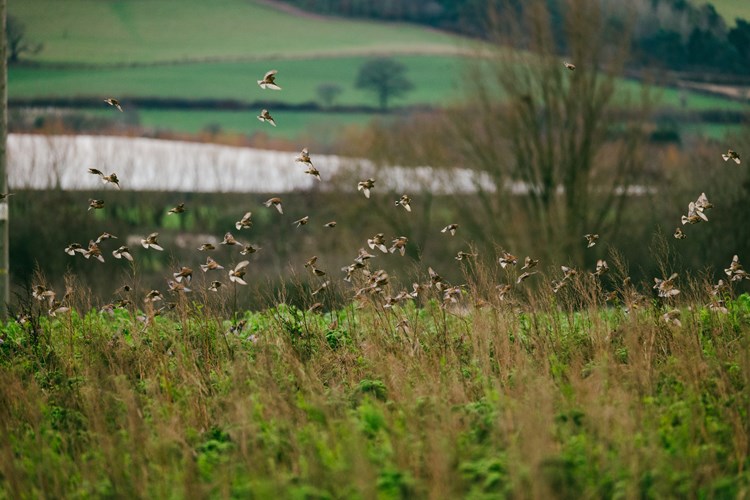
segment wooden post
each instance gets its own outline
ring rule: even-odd
[[[0,0],[0,25],[1,30],[0,39],[0,193],[4,194],[8,193],[7,170],[7,127],[8,121],[7,116],[7,35],[6,31],[7,17],[7,0]],[[0,319],[5,320],[8,312],[7,308],[10,298],[9,267],[9,222],[8,197],[0,201]]]

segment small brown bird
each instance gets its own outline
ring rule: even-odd
[[[144,297],[144,302],[153,302],[162,301],[163,297],[160,291],[156,290],[152,290]]]
[[[677,227],[675,230],[674,234],[674,238],[678,239],[679,240],[687,238],[687,235],[683,232],[681,228]]]
[[[325,289],[330,285],[330,280],[327,280],[316,289],[315,290],[311,292],[311,296],[315,296],[316,295]]]
[[[218,292],[219,288],[224,285],[223,284],[223,283],[219,281],[212,281],[209,287],[208,288],[209,291]]]
[[[529,272],[527,271],[518,276],[517,281],[516,279],[516,284],[520,284],[531,276],[538,273],[535,271]]]
[[[188,267],[182,266],[179,272],[173,273],[174,280],[181,284],[182,281],[191,282],[193,270]]]
[[[308,148],[303,148],[300,154],[296,157],[295,158],[295,162],[303,163],[304,164],[312,167],[314,165],[313,164],[310,157]]]
[[[366,260],[368,260],[375,257],[375,256],[367,252],[364,248],[360,248],[357,256],[355,257],[354,262],[359,265],[364,265]],[[387,254],[387,250],[386,248],[386,252]]]
[[[573,64],[566,61],[563,62],[563,63],[566,68],[571,71],[574,71],[576,68],[577,67]]]
[[[325,276],[326,274],[326,272],[318,268],[313,265],[312,264],[309,268],[310,272],[316,276]]]
[[[133,258],[127,246],[122,246],[112,252],[112,254],[115,258],[120,259],[124,258],[125,259],[132,262]]]
[[[234,237],[230,232],[225,233],[222,243],[221,241],[220,244],[223,245],[230,245],[228,246],[236,245],[240,244]]]
[[[410,201],[411,201],[409,197],[405,194],[403,195],[402,195],[400,199],[395,202],[395,206],[399,206],[399,205],[406,209],[409,212],[411,212]]]
[[[596,265],[595,270],[592,274],[595,276],[601,276],[610,270],[606,261],[602,259],[598,259]]]
[[[268,200],[263,204],[267,207],[269,207],[274,206],[278,211],[281,214],[283,214],[282,203],[282,199],[278,197],[273,197]]]
[[[121,112],[123,112],[123,110],[120,103],[118,99],[112,98],[107,98],[102,101],[106,103],[108,103],[107,104],[116,108]]]
[[[314,256],[313,256],[305,262],[304,267],[307,268],[313,266],[317,262],[318,258],[315,254]]]
[[[737,164],[741,164],[741,160],[739,154],[731,149],[728,149],[727,153],[723,154],[722,155],[723,159],[725,162],[731,159]]]
[[[571,268],[567,266],[561,266],[561,269],[563,273],[563,280],[568,280],[566,279],[571,278],[576,275],[577,275],[577,271],[573,268]]]
[[[187,293],[193,291],[181,282],[169,280],[167,283],[168,285],[168,290],[171,292],[175,292],[179,293],[180,292]]]
[[[539,262],[539,260],[534,259],[529,256],[526,256],[524,262],[524,266],[520,269],[523,270],[527,270],[537,266]]]
[[[320,173],[314,166],[310,165],[305,171],[304,173],[311,175],[319,181],[321,180]]]
[[[257,116],[258,120],[262,122],[266,122],[275,127],[276,127],[276,125],[275,121],[267,109],[263,109],[260,114],[260,115]]]
[[[378,233],[366,241],[368,245],[371,249],[377,248],[384,253],[388,253],[388,250],[385,244],[385,238],[383,233]]]
[[[109,174],[111,175],[102,175],[101,178],[102,182],[105,184],[109,183],[114,185],[118,190],[120,189],[119,180],[116,174],[114,173]]]
[[[695,224],[703,221],[707,222],[708,220],[702,209],[696,208],[696,204],[693,202],[689,202],[688,214],[681,217],[681,221],[683,225],[688,224]]]
[[[150,248],[155,249],[153,250],[163,251],[163,248],[159,245],[157,240],[159,233],[156,232],[149,235],[144,239],[141,239],[141,243],[143,247],[147,249]]]
[[[370,199],[370,191],[374,188],[375,180],[371,178],[366,179],[366,180],[358,182],[358,191],[362,191],[366,198]]]
[[[105,261],[101,253],[99,246],[92,240],[89,243],[88,249],[82,253],[85,258],[88,259],[92,257],[101,262],[104,263]]]
[[[739,281],[745,279],[750,279],[750,275],[744,270],[738,259],[738,255],[734,255],[729,267],[724,270],[725,274],[729,277],[730,281]]]
[[[404,236],[399,237],[392,240],[392,245],[389,250],[391,254],[398,250],[402,256],[406,255],[405,254],[405,247],[408,241],[408,238]]]
[[[469,260],[468,259],[476,257],[479,254],[473,253],[469,253],[461,251],[460,250],[454,258],[458,261],[461,261],[465,259]]]
[[[246,281],[243,279],[246,273],[246,268],[249,264],[249,261],[245,260],[237,264],[233,269],[229,271],[229,278],[230,282],[237,283],[243,285],[247,285]]]
[[[335,221],[331,221],[325,224],[324,223],[324,227],[329,228],[334,228],[337,224],[337,222]]]
[[[88,171],[88,173],[100,176],[100,177],[104,175],[103,172],[95,168],[89,168]]]
[[[320,312],[323,308],[323,304],[319,302],[317,302],[313,304],[308,308],[308,312],[315,314],[316,313]]]
[[[240,220],[235,223],[235,226],[238,231],[244,228],[248,229],[252,227],[252,212],[246,212]]]
[[[89,199],[89,206],[88,210],[97,209],[102,209],[104,206],[104,202],[103,200]]]
[[[294,225],[296,225],[296,227],[300,227],[307,224],[309,221],[309,216],[305,216],[293,222]]]
[[[198,247],[199,252],[200,251],[212,251],[216,249],[216,247],[211,243],[205,243]]]
[[[449,232],[452,236],[454,236],[458,227],[458,224],[453,223],[448,225],[444,227],[441,231],[443,233]]]
[[[83,254],[86,250],[78,243],[71,243],[64,249],[65,253],[71,256],[74,256],[76,252],[81,253]]]
[[[185,210],[185,204],[183,203],[179,203],[178,205],[174,207],[169,210],[168,211],[167,215],[183,213]]]
[[[674,273],[668,278],[664,279],[654,278],[655,286],[654,284],[653,289],[656,289],[659,297],[665,298],[669,298],[680,294],[680,290],[676,288],[675,283],[678,277],[678,273]]]
[[[596,245],[598,238],[599,240],[599,235],[597,234],[587,234],[583,236],[587,241],[587,248],[590,248]]]
[[[517,263],[517,257],[507,252],[503,252],[503,256],[498,259],[499,263],[503,269],[510,265],[515,266]]]
[[[695,203],[695,208],[700,211],[707,210],[713,208],[713,204],[709,201],[704,191],[699,196]]]
[[[662,317],[666,323],[670,323],[678,327],[682,326],[680,319],[681,311],[678,309],[674,309],[669,311],[662,315]]]
[[[264,89],[281,90],[281,87],[275,83],[275,75],[279,72],[276,70],[269,70],[264,76],[262,80],[258,80],[257,82],[260,88]]]
[[[104,232],[94,241],[98,244],[105,240],[110,239],[118,239],[117,237],[107,232]]]
[[[498,295],[499,300],[503,301],[506,297],[511,291],[512,287],[510,284],[500,284],[502,285],[497,285],[496,288]]]
[[[225,268],[217,262],[212,257],[208,256],[205,264],[200,264],[201,270],[205,273],[211,270],[220,270]]]
[[[248,243],[249,244],[244,244],[242,249],[239,254],[245,255],[252,254],[260,250],[261,248]]]

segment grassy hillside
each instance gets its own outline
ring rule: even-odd
[[[704,0],[694,0],[694,3],[698,4],[711,3],[716,9],[726,20],[727,24],[731,26],[735,24],[735,19],[739,18],[747,20],[750,20],[750,2],[743,0],[712,0],[708,1]]]
[[[44,43],[45,48],[34,60],[46,62],[115,63],[143,63],[165,61],[217,59],[264,59],[297,58],[325,55],[412,51],[455,52],[459,37],[413,26],[291,15],[253,1],[241,0],[221,0],[208,2],[201,0],[100,1],[96,0],[10,0],[9,11],[26,23],[29,38]]]

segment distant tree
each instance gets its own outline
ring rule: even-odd
[[[343,92],[343,88],[339,85],[335,83],[321,83],[317,88],[317,94],[324,106],[328,107],[332,106],[336,98]]]
[[[375,58],[364,63],[360,68],[355,84],[356,88],[370,91],[376,94],[381,110],[387,110],[389,99],[400,97],[414,88],[413,84],[405,75],[407,69],[406,66],[390,58]]]
[[[8,15],[6,23],[8,64],[13,64],[18,62],[21,55],[25,53],[31,54],[35,54],[42,50],[43,44],[31,42],[26,38],[26,28],[24,24],[14,16]]]

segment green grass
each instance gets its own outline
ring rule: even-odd
[[[746,446],[749,393],[750,296],[727,301],[728,314],[717,314],[698,304],[682,303],[682,326],[669,325],[660,317],[669,305],[650,304],[625,315],[621,307],[608,308],[588,302],[578,310],[562,308],[551,297],[521,308],[493,300],[493,306],[461,313],[440,307],[439,295],[432,290],[418,301],[386,309],[376,294],[358,304],[317,314],[281,302],[262,311],[241,313],[245,327],[234,334],[227,318],[231,292],[222,292],[194,302],[182,296],[176,309],[142,324],[131,311],[45,314],[43,305],[33,299],[27,304],[28,320],[23,325],[11,320],[0,328],[0,491],[0,497],[277,498],[739,498],[750,488]],[[462,298],[470,305],[483,291]]]
[[[335,18],[311,18],[292,15],[248,0],[220,0],[208,2],[201,0],[102,1],[98,0],[10,0],[9,11],[27,25],[28,38],[44,44],[44,50],[32,59],[45,62],[117,63],[135,63],[219,58],[265,59],[269,60],[377,52],[425,51],[432,52],[453,52],[462,38],[410,25],[400,25]]]
[[[126,103],[126,97],[148,96],[186,98],[230,98],[244,101],[277,100],[289,103],[300,103],[318,100],[316,89],[320,84],[333,82],[339,84],[344,90],[335,103],[342,104],[376,104],[375,97],[366,92],[354,89],[354,83],[359,66],[366,61],[366,57],[343,57],[314,59],[295,61],[208,63],[146,67],[94,69],[59,69],[15,67],[9,71],[9,96],[14,97],[118,96]],[[462,66],[462,60],[454,56],[398,56],[397,60],[408,66],[407,77],[414,82],[415,90],[394,103],[400,104],[439,103],[454,99],[456,79]],[[255,81],[272,68],[280,70],[276,81],[283,87],[282,91],[261,90]]]
[[[710,2],[703,0],[693,2],[697,4],[711,3],[716,8],[717,12],[723,16],[729,26],[733,26],[737,17],[746,20],[750,20],[750,2],[743,0],[710,0]]]

